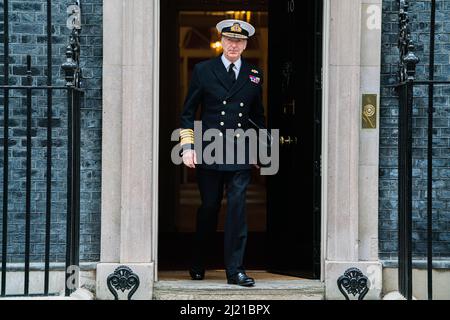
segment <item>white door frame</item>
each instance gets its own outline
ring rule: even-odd
[[[153,159],[152,166],[153,177],[152,190],[152,200],[153,198],[152,207],[153,216],[152,223],[152,235],[153,239],[152,244],[152,251],[154,259],[154,281],[158,281],[158,247],[159,243],[158,239],[159,233],[158,223],[159,215],[159,169],[159,111],[160,105],[159,101],[160,67],[160,25],[161,21],[160,14],[160,0],[156,0],[155,8],[156,12],[154,21],[153,22],[153,28],[157,34],[156,38],[156,43],[153,49],[153,55],[156,60],[154,64],[153,75],[157,81],[153,81],[153,90],[154,94],[153,101],[153,122],[152,124],[154,141],[157,141],[158,143],[153,143],[152,148]]]
[[[144,282],[150,289],[157,278],[158,262],[158,238],[159,100],[160,0],[149,1],[135,0],[103,0],[104,24],[109,27],[103,29],[103,83],[101,243],[100,262],[97,266],[97,285],[108,296],[105,279],[114,266],[125,263],[142,276],[141,292],[144,297],[151,296],[151,290],[145,289]],[[381,265],[378,260],[377,246],[378,242],[378,130],[368,131],[360,130],[361,93],[379,93],[381,38],[381,26],[366,24],[381,15],[381,0],[324,0],[323,17],[323,61],[321,195],[321,280],[326,282],[327,291],[336,289],[336,279],[350,266],[359,266],[367,275],[376,269],[377,290],[381,288]],[[326,297],[338,297],[339,291],[335,294],[330,291]]]
[[[322,117],[321,128],[322,132],[321,151],[321,232],[321,264],[320,280],[324,282],[325,276],[325,259],[327,235],[327,200],[328,154],[328,96],[329,98],[328,89],[329,85],[328,84],[329,77],[328,76],[329,54],[329,34],[330,4],[330,0],[323,0],[323,6],[322,53]]]

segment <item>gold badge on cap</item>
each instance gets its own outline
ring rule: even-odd
[[[241,28],[239,23],[234,23],[232,27],[231,26],[231,31],[240,33],[242,32],[242,28]]]

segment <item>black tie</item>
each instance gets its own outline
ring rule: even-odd
[[[234,68],[234,64],[232,62],[229,67],[228,73],[233,84],[236,80],[236,75],[233,69]]]

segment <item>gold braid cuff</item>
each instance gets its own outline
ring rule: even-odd
[[[181,145],[190,144],[194,144],[194,131],[191,129],[182,129],[180,132]]]

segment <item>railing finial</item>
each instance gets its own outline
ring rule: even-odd
[[[420,61],[418,57],[414,54],[415,49],[414,44],[411,38],[410,22],[408,10],[409,6],[409,0],[398,0],[399,8],[399,36],[398,45],[400,57],[399,58],[399,62],[398,79],[399,83],[407,81],[414,81],[416,73],[416,66]]]
[[[67,27],[71,30],[71,34],[69,40],[69,44],[66,49],[66,62],[62,63],[62,68],[65,72],[66,86],[73,86],[79,88],[81,87],[81,75],[82,73],[80,65],[80,50],[81,46],[80,44],[81,22],[81,10],[79,1],[74,1],[76,2],[68,7],[67,12],[69,16],[67,20]]]

